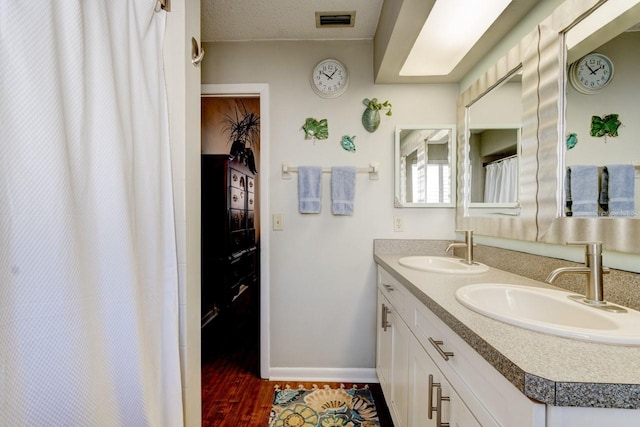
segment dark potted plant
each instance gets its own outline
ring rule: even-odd
[[[248,166],[253,173],[257,173],[253,149],[258,147],[260,138],[260,117],[256,113],[248,111],[244,103],[241,100],[242,112],[236,107],[235,116],[226,115],[224,120],[225,124],[223,131],[229,134],[229,141],[231,144],[230,159],[236,158],[240,162]]]

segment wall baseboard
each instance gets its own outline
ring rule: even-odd
[[[307,381],[330,382],[372,383],[377,383],[379,382],[374,368],[304,368],[294,367],[290,368],[276,367],[278,368],[271,367],[269,370],[269,381]]]

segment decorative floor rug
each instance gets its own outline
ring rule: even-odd
[[[270,414],[269,427],[380,427],[377,412],[371,391],[367,387],[363,388],[354,387],[350,389],[343,388],[333,389],[328,386],[319,389],[315,384],[311,390],[305,389],[301,386],[297,389],[293,389],[288,386],[281,390],[279,386],[275,386],[272,409]]]

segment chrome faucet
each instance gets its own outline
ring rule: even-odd
[[[465,247],[465,252],[464,263],[470,265],[474,264],[473,257],[473,230],[454,230],[457,232],[461,232],[465,233],[465,242],[456,242],[452,243],[447,247],[446,252],[449,252],[452,248],[461,247]]]
[[[587,305],[608,310],[617,312],[626,311],[621,307],[609,304],[604,300],[603,283],[604,285],[603,275],[611,271],[602,265],[602,242],[567,242],[568,245],[585,245],[585,265],[578,267],[564,267],[553,270],[546,279],[547,283],[553,284],[556,278],[566,273],[585,274],[587,279],[587,284],[584,298],[581,297],[573,298]]]

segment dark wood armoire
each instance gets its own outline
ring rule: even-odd
[[[257,279],[257,255],[255,221],[255,176],[247,166],[226,155],[202,154],[201,193],[201,226],[202,280],[201,284],[202,322],[203,327],[219,315],[230,309],[241,294],[255,286]]]

